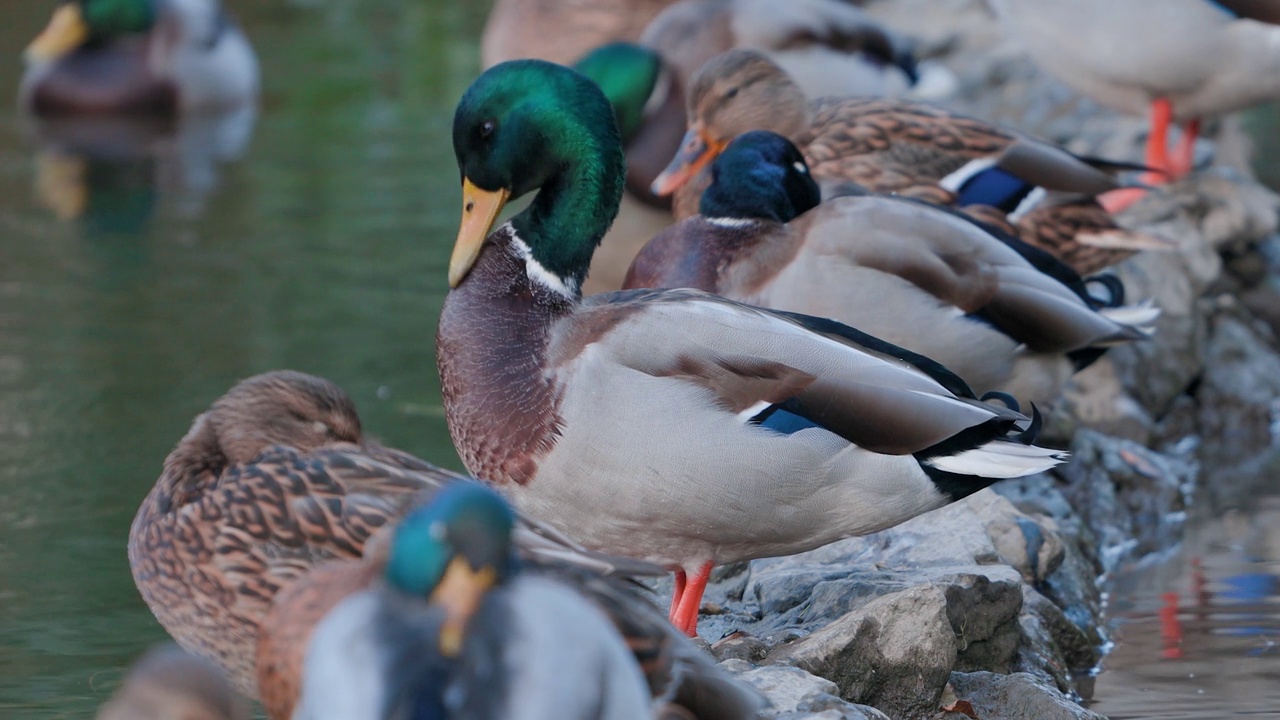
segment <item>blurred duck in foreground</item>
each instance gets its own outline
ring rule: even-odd
[[[28,66],[21,85],[21,105],[38,116],[134,114],[139,115],[172,115],[183,111],[224,112],[255,103],[259,81],[258,62],[247,40],[225,13],[218,0],[70,0],[58,6],[47,28],[29,45],[24,56]]]
[[[595,249],[618,211],[625,169],[613,111],[595,83],[566,67],[533,60],[508,62],[485,71],[463,95],[455,115],[452,138],[463,185],[463,219],[448,270],[450,286],[437,331],[437,355],[447,419],[458,451],[471,472],[496,484],[521,511],[572,534],[587,547],[660,564],[677,573],[671,617],[681,630],[694,635],[703,592],[714,565],[806,551],[839,539],[884,529],[977,491],[1000,478],[1031,474],[1058,464],[1063,454],[1029,444],[1028,418],[1004,406],[980,402],[962,380],[937,363],[830,320],[752,307],[695,290],[643,290],[582,297],[579,289]],[[496,229],[492,228],[506,201],[538,191],[530,206]]]
[[[119,690],[98,712],[96,720],[250,720],[248,705],[232,688],[217,666],[167,643],[149,651],[132,667]]]
[[[1153,184],[1190,173],[1202,117],[1231,112],[1280,97],[1280,2],[1259,0],[988,0],[1007,32],[1020,39],[1033,59],[1075,90],[1117,110],[1138,116],[1150,110],[1151,130],[1147,140],[1146,165],[1159,171],[1143,178]],[[1183,135],[1171,157],[1167,131],[1173,121],[1183,124]]]
[[[849,182],[876,193],[893,193],[961,209],[1050,252],[1081,273],[1092,273],[1143,249],[1170,249],[1168,242],[1119,227],[1094,197],[1120,187],[1111,171],[1124,167],[1109,162],[1078,157],[1050,144],[935,107],[906,100],[829,97],[809,102],[789,75],[761,53],[736,49],[710,60],[698,73],[688,99],[688,130],[680,150],[652,186],[657,194],[677,192],[674,205],[677,220],[696,214],[700,195],[710,182],[707,166],[735,136],[754,129],[772,130],[797,144],[825,194]]]
[[[314,624],[348,595],[364,590],[382,571],[388,544],[380,533],[444,487],[470,480],[364,438],[354,404],[340,388],[319,377],[281,370],[243,380],[199,416],[167,460],[163,474],[139,510],[130,533],[129,558],[137,586],[158,620],[182,646],[219,664],[242,693],[263,700],[272,719],[291,718],[302,681],[303,658]],[[587,587],[618,587],[606,577],[662,573],[662,568],[588,552],[549,528],[517,518],[511,535],[521,561],[567,573],[581,572]],[[702,681],[735,697],[736,687],[717,672],[665,644],[655,649],[660,633],[673,631],[650,606],[659,626],[640,619],[620,630],[628,638],[642,627],[653,642],[634,644],[647,673],[670,673],[668,681],[651,680],[663,692],[696,693]],[[451,605],[453,631],[465,625],[466,617]],[[445,583],[441,602],[454,603],[455,583]],[[647,600],[639,596],[629,600],[639,609]]]
[[[835,197],[819,204],[819,189],[798,149],[785,138],[768,131],[751,131],[735,138],[711,165],[712,183],[701,199],[701,214],[681,221],[657,236],[637,255],[623,288],[693,287],[751,304],[834,319],[938,361],[955,372],[978,393],[1003,390],[1021,401],[1045,404],[1055,400],[1071,373],[1090,364],[1110,345],[1145,337],[1158,311],[1149,307],[1121,307],[1122,289],[1114,276],[1099,280],[1112,295],[1106,303],[1090,296],[1081,277],[1050,255],[951,210],[919,201],[882,196]]]
[[[305,678],[294,720],[325,720],[329,718],[454,718],[472,720],[570,720],[683,718],[745,720],[756,717],[760,699],[716,668],[713,660],[677,632],[635,586],[565,562],[521,562],[513,549],[514,513],[499,495],[476,483],[462,482],[450,485],[395,528],[384,568],[368,588],[344,598],[316,627],[305,652]],[[267,621],[264,633],[269,639],[275,622],[291,622],[292,590]]]

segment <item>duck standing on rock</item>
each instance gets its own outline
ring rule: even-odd
[[[24,109],[39,116],[102,115],[174,115],[180,112],[228,111],[256,102],[259,82],[258,62],[249,42],[226,14],[218,0],[71,0],[58,6],[47,28],[28,46],[20,100]]]
[[[1061,462],[1062,453],[1027,444],[1017,424],[1028,419],[1015,411],[979,401],[958,377],[936,363],[835,322],[748,306],[695,290],[649,290],[602,294],[583,299],[579,289],[596,247],[618,211],[624,174],[622,149],[610,106],[594,82],[564,66],[530,60],[505,63],[483,73],[464,94],[454,118],[453,143],[463,181],[463,218],[449,268],[450,291],[444,303],[437,336],[437,354],[449,431],[468,469],[498,486],[522,512],[571,534],[589,548],[655,562],[677,572],[671,616],[677,627],[693,636],[702,594],[715,564],[801,552],[844,538],[883,529],[972,493],[999,479],[1036,473]],[[537,195],[525,210],[490,233],[505,202],[536,190]]]
[[[410,514],[391,532],[390,549],[377,581],[342,600],[316,627],[306,648],[305,677],[294,719],[407,717],[509,720],[656,720],[675,718],[702,720],[749,720],[757,715],[760,697],[715,666],[715,661],[678,633],[632,582],[606,578],[562,559],[520,561],[515,551],[516,515],[500,496],[476,482],[459,482],[442,489],[431,502]],[[266,624],[264,635],[271,636],[274,621],[290,622],[291,599],[285,598]],[[282,649],[297,656],[304,649],[295,644]]]
[[[1202,117],[1232,112],[1280,97],[1280,3],[1247,0],[987,0],[1008,33],[1021,40],[1031,58],[1070,87],[1104,105],[1135,116],[1150,111],[1151,128],[1147,140],[1145,164],[1158,171],[1143,178],[1153,184],[1185,175],[1193,169],[1195,144]],[[1173,121],[1183,124],[1183,136],[1170,157],[1168,131]]]
[[[944,205],[953,205],[1049,251],[1081,273],[1093,273],[1142,249],[1169,249],[1169,242],[1119,227],[1094,197],[1121,187],[1111,173],[1114,164],[1077,157],[1053,145],[923,103],[901,99],[828,97],[809,102],[794,81],[769,58],[751,50],[734,50],[715,57],[700,70],[688,98],[688,130],[680,150],[654,184],[655,194],[676,193],[674,205],[677,220],[696,214],[700,195],[710,181],[706,167],[735,136],[757,128],[778,133],[795,142],[825,193],[847,182],[875,192],[898,194]]]
[[[1147,330],[1136,325],[1154,320],[1159,311],[1146,307],[1104,307],[1087,293],[1084,281],[1056,259],[955,212],[923,202],[883,196],[837,196],[819,204],[820,193],[798,149],[784,137],[768,131],[752,131],[736,137],[711,165],[712,183],[701,199],[701,215],[683,220],[655,237],[636,257],[623,288],[693,287],[751,304],[834,319],[944,363],[978,393],[1004,390],[1020,401],[1046,404],[1056,399],[1071,373],[1091,363],[1110,345],[1146,337]]]

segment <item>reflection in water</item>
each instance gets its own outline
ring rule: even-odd
[[[186,219],[199,219],[218,183],[221,165],[239,159],[249,146],[257,113],[256,106],[245,106],[231,112],[219,114],[188,114],[179,119],[144,117],[71,117],[51,119],[30,118],[30,134],[39,146],[35,182],[38,199],[61,220],[80,220],[87,235],[141,233],[159,204],[175,217]]]
[[[1116,718],[1183,718],[1203,720],[1241,715],[1276,717],[1280,707],[1280,577],[1280,496],[1251,500],[1251,509],[1229,511],[1217,518],[1203,517],[1189,524],[1187,539],[1177,553],[1161,562],[1122,573],[1117,577],[1111,610],[1117,624],[1115,651],[1104,660],[1091,709]]]

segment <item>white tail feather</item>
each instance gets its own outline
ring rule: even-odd
[[[1116,323],[1132,327],[1150,336],[1154,331],[1153,323],[1161,315],[1161,310],[1149,299],[1136,304],[1110,308],[1101,309],[1099,313]]]
[[[998,479],[1014,478],[1033,474],[1047,470],[1065,461],[1068,456],[1067,452],[1001,440],[997,440],[955,455],[930,458],[924,463],[945,472]]]

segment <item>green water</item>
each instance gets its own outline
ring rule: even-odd
[[[182,179],[170,159],[97,162],[81,170],[90,190],[80,219],[60,220],[36,191],[42,150],[13,111],[0,114],[0,718],[84,718],[110,694],[126,665],[149,644],[166,637],[136,594],[124,552],[132,514],[192,417],[241,377],[286,366],[326,376],[351,392],[369,430],[386,441],[443,464],[459,468],[441,413],[433,353],[435,320],[446,288],[446,263],[459,212],[458,177],[447,134],[455,102],[475,73],[486,4],[401,0],[229,1],[260,55],[264,81],[263,107],[242,161],[220,167],[213,191],[200,191],[209,178]],[[0,103],[16,96],[22,47],[46,23],[52,3],[4,0],[0,39]]]

